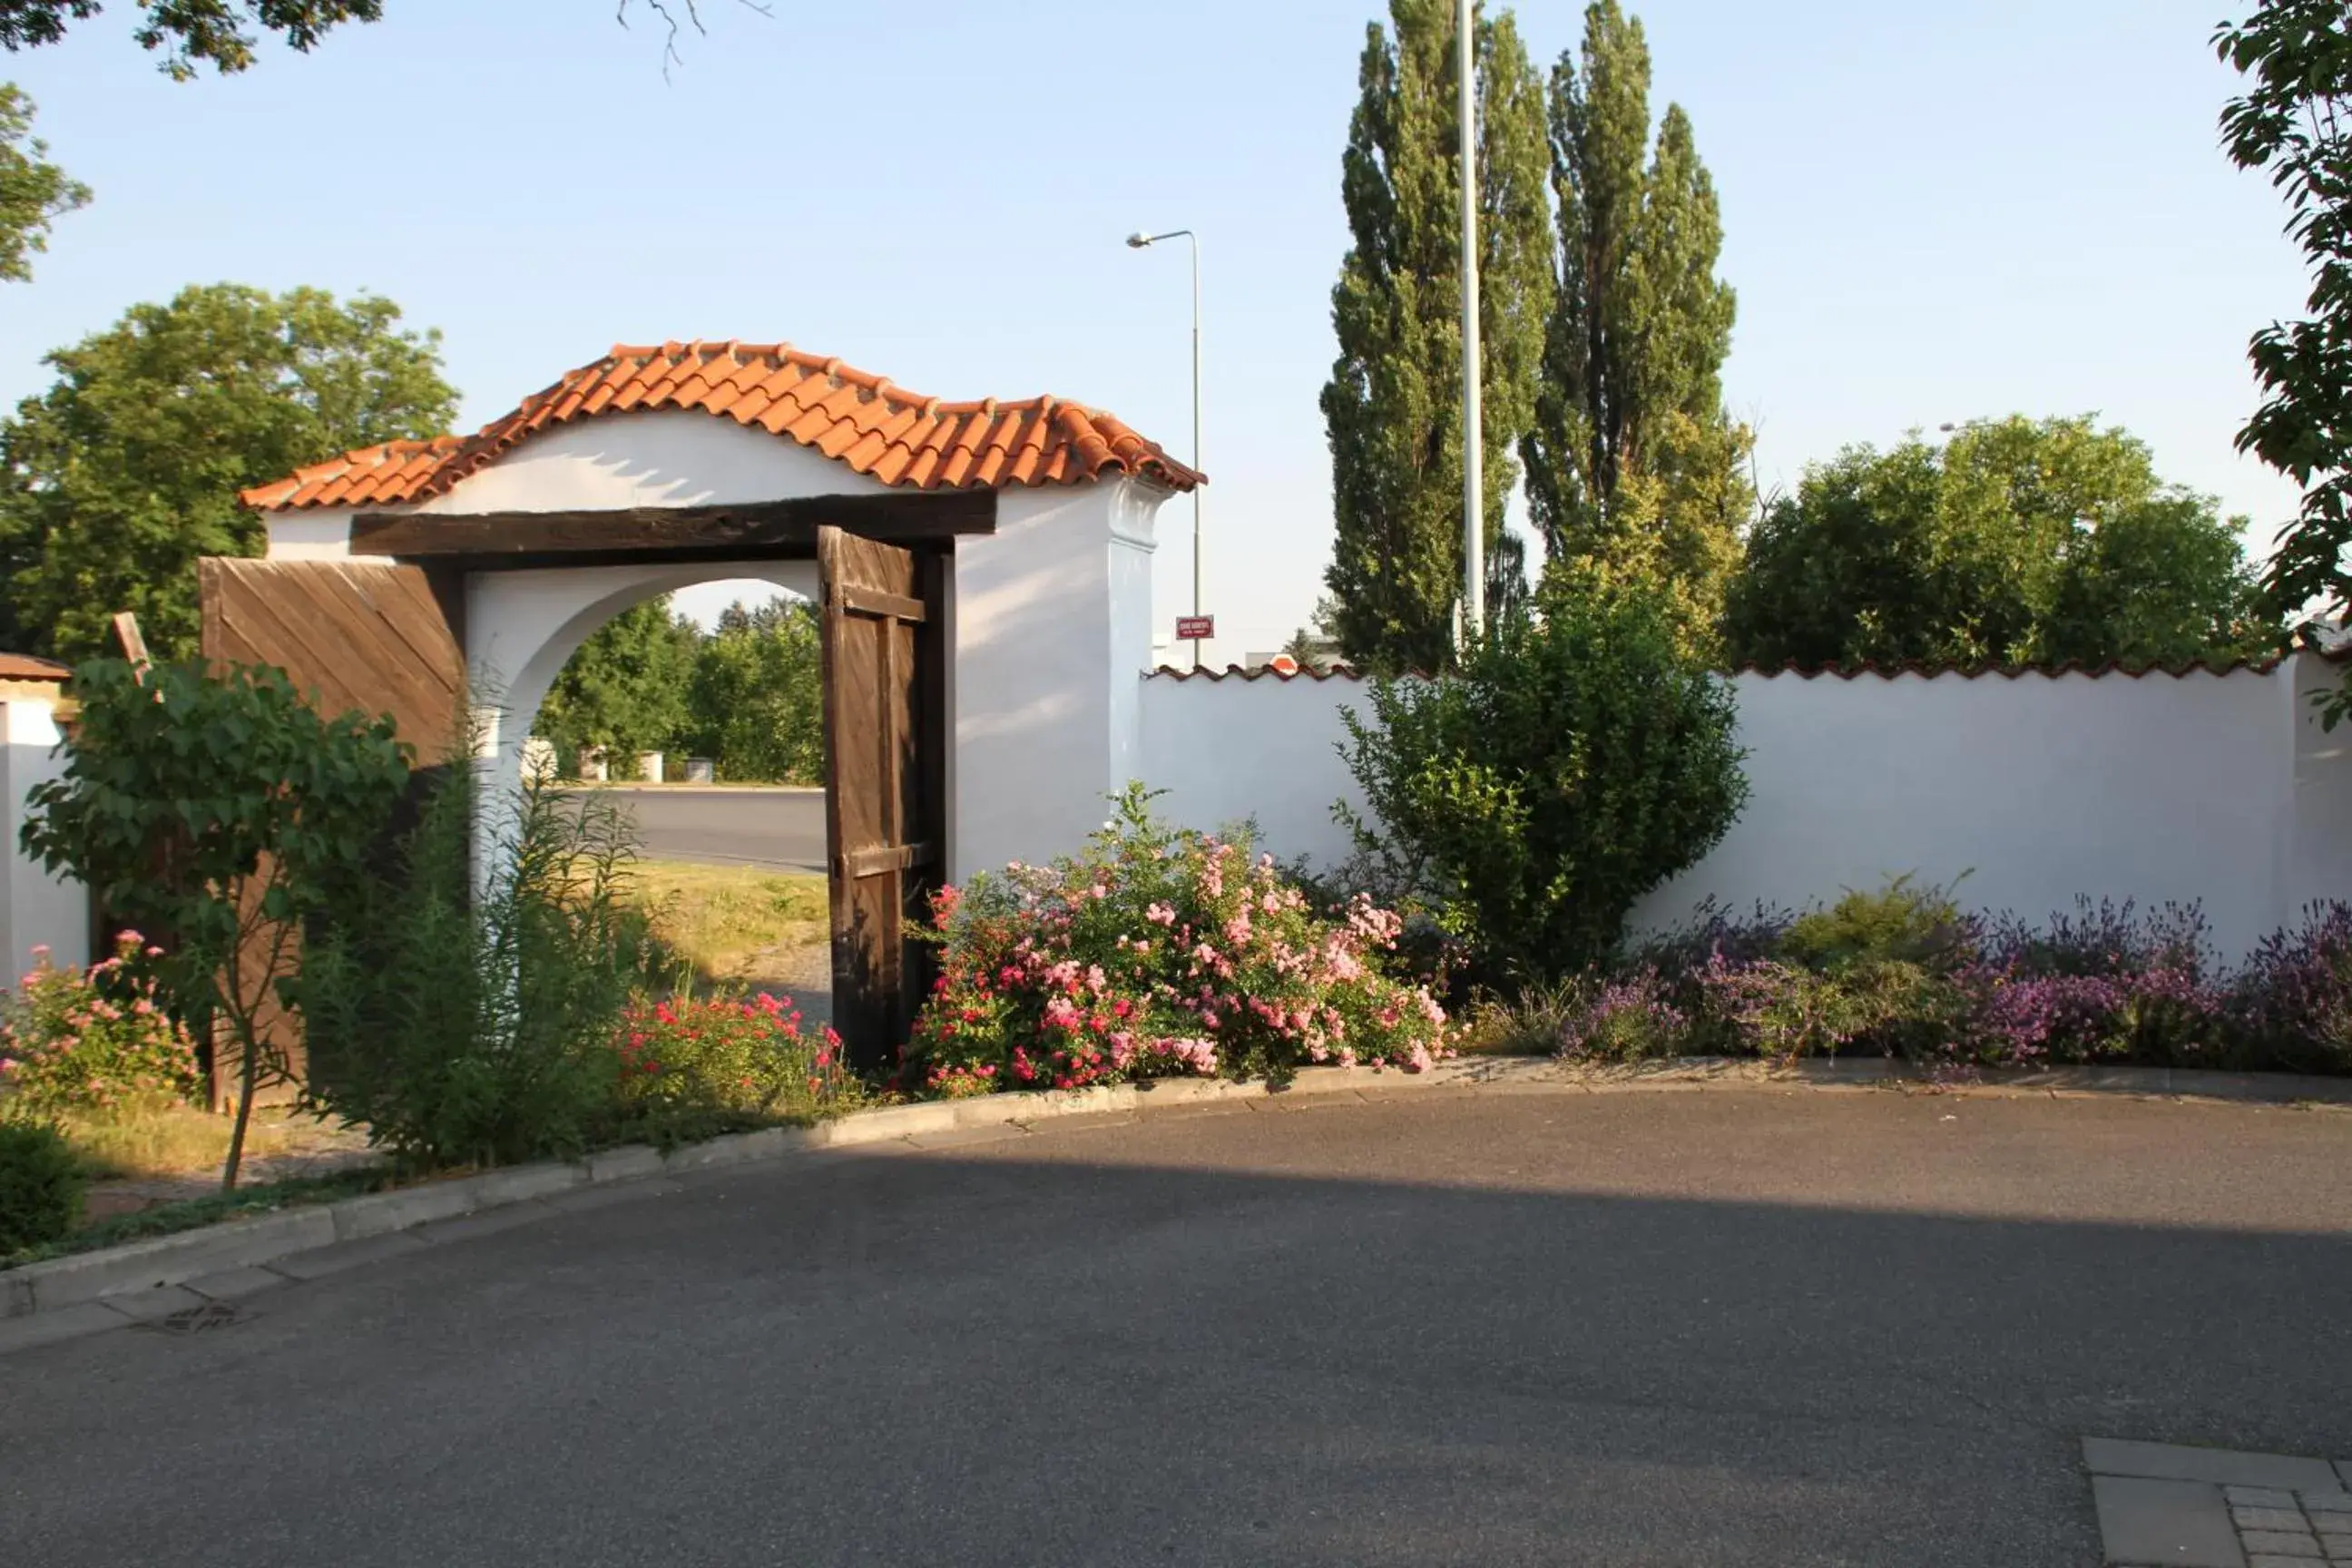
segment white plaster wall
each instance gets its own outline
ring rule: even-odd
[[[1853,679],[1742,675],[1737,684],[1751,798],[1741,820],[1705,861],[1644,900],[1633,917],[1639,927],[1675,923],[1708,894],[1733,906],[1766,901],[1798,906],[1908,872],[1933,883],[1958,879],[1963,903],[2034,919],[2072,908],[2078,895],[2201,902],[2218,945],[2234,955],[2274,926],[2284,912],[2281,849],[2291,828],[2289,787],[2294,742],[2283,698],[2291,678],[2284,671],[2211,676]]]
[[[2170,677],[1806,679],[1791,675],[1736,678],[1751,796],[1744,816],[1712,854],[1636,907],[1637,926],[1675,924],[1710,894],[1724,903],[1803,905],[1907,872],[1938,882],[1958,877],[1964,902],[2034,918],[2071,908],[2077,895],[2201,902],[2222,951],[2238,954],[2314,898],[2352,896],[2352,725],[2325,735],[2298,701],[2295,689],[2336,678],[2309,658],[2275,671]],[[1255,815],[1270,850],[1331,862],[1348,852],[1348,837],[1328,817],[1333,801],[1360,799],[1339,753],[1341,707],[1364,701],[1364,687],[1349,680],[1151,679],[1141,683],[1146,767],[1171,818],[1204,828]]]
[[[1255,818],[1263,847],[1285,860],[1302,855],[1325,867],[1344,860],[1353,848],[1347,830],[1333,819],[1333,805],[1343,799],[1360,810],[1361,794],[1340,757],[1344,710],[1366,706],[1367,687],[1345,678],[1177,679],[1156,675],[1135,683],[1143,704],[1145,778],[1162,794],[1154,807],[1171,823],[1212,830]]]
[[[2319,900],[2352,899],[2352,721],[2326,731],[2311,700],[2341,687],[2348,666],[2305,655],[2298,659],[2292,681],[2281,682],[2282,721],[2294,734],[2294,763],[2289,787],[2292,830],[2283,861],[2284,923],[2293,923],[2305,905]]]
[[[960,539],[954,559],[951,613],[950,875],[957,879],[1014,859],[1035,862],[1074,848],[1107,815],[1106,796],[1142,772],[1142,703],[1136,688],[1150,656],[1151,521],[1165,492],[1121,479],[1090,486],[1001,491],[995,534]]]
[[[887,492],[887,487],[796,442],[704,412],[674,409],[598,416],[530,437],[493,463],[425,502],[364,509],[383,513],[443,515],[713,505]],[[355,509],[330,508],[268,515],[268,557],[288,560],[350,559],[349,527]]]
[[[622,509],[743,503],[831,495],[887,493],[888,487],[797,442],[708,412],[671,409],[593,416],[530,436],[493,463],[414,509],[426,514]]]
[[[31,964],[30,948],[38,943],[49,946],[53,962],[61,967],[87,964],[89,910],[85,889],[76,880],[55,879],[17,847],[28,792],[41,782],[62,775],[66,763],[56,749],[60,739],[51,703],[37,700],[0,699],[0,833],[5,836],[0,846],[0,989],[9,988]]]

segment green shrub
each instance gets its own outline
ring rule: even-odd
[[[1946,973],[1975,957],[1976,930],[1946,887],[1916,885],[1909,874],[1895,878],[1876,892],[1848,890],[1833,905],[1797,917],[1780,939],[1780,952],[1796,963],[1833,975],[1882,964],[1913,965],[1930,972]]]
[[[0,1121],[0,1257],[54,1241],[71,1232],[79,1221],[86,1177],[80,1163],[62,1131],[51,1123],[11,1119]]]
[[[474,773],[456,767],[430,784],[418,823],[383,873],[362,880],[334,917],[315,925],[293,995],[303,1015],[310,1056],[307,1102],[319,1112],[367,1129],[372,1142],[411,1168],[499,1163],[574,1154],[594,1141],[617,1112],[616,1023],[656,955],[642,916],[623,897],[633,849],[626,818],[608,794],[527,787],[486,888],[473,887],[470,855]]]
[[[1504,618],[1465,656],[1459,675],[1441,681],[1374,681],[1370,721],[1348,714],[1347,762],[1363,793],[1370,820],[1353,819],[1362,849],[1385,860],[1468,945],[1478,978],[1520,983],[1577,973],[1611,954],[1634,900],[1705,854],[1726,832],[1747,799],[1731,689],[1678,647],[1671,608],[1654,591],[1551,573],[1527,614]]]
[[[88,969],[59,969],[49,963],[47,948],[36,948],[37,968],[21,978],[14,995],[0,994],[0,1103],[15,1113],[109,1112],[173,1103],[194,1097],[200,1085],[197,1055],[187,1031],[159,1005],[157,986],[138,966],[151,955],[138,931],[121,933],[115,953]]]

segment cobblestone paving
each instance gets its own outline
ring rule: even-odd
[[[2084,1441],[2107,1563],[2121,1568],[2316,1568],[2352,1564],[2352,1459],[2331,1462],[2315,1458],[2090,1438]]]

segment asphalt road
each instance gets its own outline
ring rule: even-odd
[[[709,1173],[608,1206],[477,1236],[253,1299],[251,1321],[200,1337],[121,1331],[16,1353],[0,1365],[0,1563],[266,1568],[668,1564],[1292,1565],[1571,1564],[2089,1567],[2098,1539],[2075,1443],[2085,1433],[2349,1458],[2352,1426],[2352,1114],[2144,1102],[1752,1091],[1587,1095],[1433,1090],[1345,1103],[1216,1107],[950,1146]]]
[[[819,790],[696,788],[634,788],[620,785],[612,792],[625,798],[638,824],[644,853],[653,858],[704,863],[743,864],[822,873],[825,861],[824,795]]]

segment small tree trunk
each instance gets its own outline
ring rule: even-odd
[[[242,1160],[243,1148],[257,1092],[258,1073],[257,1045],[251,1037],[256,1031],[249,1026],[241,1031],[247,1037],[240,1044],[239,1081],[238,1101],[223,1176],[223,1192],[235,1191]]]

